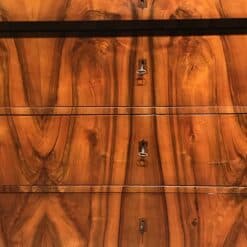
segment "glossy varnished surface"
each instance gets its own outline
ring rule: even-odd
[[[139,8],[141,0],[67,0],[54,1],[50,0],[43,1],[39,0],[1,0],[0,7],[0,16],[3,21],[20,20],[87,20],[97,20],[108,19],[112,20],[125,19],[166,19],[211,18],[229,18],[246,17],[247,13],[247,4],[245,0],[206,0],[165,0],[146,0],[146,8]]]
[[[84,115],[72,116],[66,115],[44,116],[0,116],[0,161],[1,165],[0,180],[0,185],[27,185],[31,184],[56,185],[144,185],[231,185],[238,186],[247,184],[247,170],[246,152],[247,148],[246,125],[246,114],[200,114],[196,115],[141,115],[137,116],[123,115]],[[145,140],[148,144],[147,152],[149,156],[144,159],[144,167],[138,154],[140,140]]]
[[[8,194],[0,194],[0,215],[1,221],[0,240],[1,246],[62,246],[66,247],[99,246],[115,247],[120,246],[148,246],[181,247],[185,246],[196,247],[245,247],[247,239],[246,230],[247,213],[246,194],[201,194],[167,193],[67,193],[38,194],[26,193]],[[139,219],[145,219],[145,230],[143,234],[139,230]]]
[[[35,107],[74,106],[95,106],[99,107],[114,106],[178,106],[182,107],[191,106],[195,107],[202,106],[247,106],[247,90],[246,81],[247,73],[245,68],[246,60],[247,35],[231,35],[227,36],[200,36],[178,37],[149,37],[81,38],[30,38],[0,39],[0,107]],[[144,76],[137,76],[138,64],[141,59],[145,59],[147,72]]]
[[[212,194],[230,194],[245,195],[247,192],[247,186],[210,186],[192,186],[162,185],[158,186],[148,185],[0,185],[0,193],[165,193],[188,193],[203,194],[207,193]]]
[[[157,246],[174,247],[245,247],[247,240],[247,147],[246,124],[247,110],[246,57],[247,35],[230,35],[224,36],[73,38],[0,38],[0,247],[12,246],[113,247]],[[147,0],[147,8],[140,8],[137,0],[44,0],[0,0],[0,21],[113,20],[239,18],[247,16],[247,2],[243,0]],[[148,156],[143,159],[138,156],[139,144],[141,140],[146,140]],[[147,72],[144,76],[136,75],[140,59],[145,59]],[[140,225],[142,219],[145,225]]]

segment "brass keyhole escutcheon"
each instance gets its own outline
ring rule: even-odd
[[[145,83],[145,78],[144,80],[146,73],[147,75],[148,70],[147,72],[147,63],[146,59],[140,59],[138,62],[138,68],[136,72],[137,74],[137,85],[139,86],[143,86]]]
[[[141,8],[147,8],[147,0],[138,0],[138,7]]]
[[[148,142],[144,140],[142,140],[139,142],[138,149],[138,154],[139,158],[138,163],[139,166],[146,166],[148,154]]]
[[[145,59],[141,59],[138,61],[138,65],[137,74],[139,78],[145,76],[143,75],[147,74],[147,61]]]
[[[146,227],[147,229],[146,220],[144,218],[140,218],[139,221],[139,232],[143,235],[146,231],[147,230]]]

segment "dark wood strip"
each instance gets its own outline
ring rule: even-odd
[[[134,36],[180,36],[203,35],[212,35],[247,34],[247,19],[243,18],[230,18],[228,19],[206,19],[184,20],[134,20],[130,21],[126,20],[110,21],[111,20],[103,21],[64,21],[50,22],[46,21],[32,22],[0,22],[0,37],[118,37],[127,36],[125,37]]]

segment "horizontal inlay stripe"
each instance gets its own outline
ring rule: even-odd
[[[0,185],[0,193],[25,193],[29,192],[36,193],[58,193],[56,192],[65,193],[123,193],[121,192],[130,193],[190,193],[198,193],[221,194],[243,194],[247,196],[247,186],[242,187],[228,186],[131,186],[127,185],[121,186],[109,186],[105,185],[99,186],[75,186],[71,185],[63,186],[37,186],[15,185],[17,186],[9,185]]]
[[[222,34],[220,35],[229,34],[243,34],[247,32],[247,18],[232,18],[226,19],[204,19],[162,20],[126,20],[88,21],[29,21],[31,22],[23,21],[17,22],[13,21],[9,22],[0,22],[0,37],[40,37],[75,36],[92,37],[133,36],[141,36],[146,35],[157,36],[170,35],[168,36],[177,35],[209,35]]]
[[[169,107],[68,107],[63,107],[0,107],[0,115],[128,115],[132,114],[141,115],[159,115],[196,114],[247,114],[247,106],[199,106]]]

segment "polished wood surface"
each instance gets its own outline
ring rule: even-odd
[[[74,107],[64,106],[62,107],[0,107],[0,116],[54,116],[69,115],[73,116],[90,115],[109,115],[113,116],[126,115],[133,115],[137,116],[142,115],[172,115],[203,115],[210,114],[208,115],[223,114],[227,115],[240,114],[246,114],[247,110],[247,106],[198,106],[190,107],[192,106],[170,107],[133,107],[129,106],[127,107],[123,106],[111,107],[90,107],[76,106]]]
[[[99,107],[120,106],[174,106],[184,107],[191,106],[195,107],[206,106],[247,106],[247,86],[246,82],[247,72],[245,68],[246,60],[247,35],[231,35],[227,36],[200,36],[178,37],[143,37],[133,38],[129,37],[103,38],[30,38],[0,39],[0,107],[46,107],[95,106]],[[137,71],[140,67],[139,63],[143,58],[146,62],[147,73],[142,76],[138,76]]]
[[[71,115],[0,116],[0,161],[1,165],[0,180],[0,185],[155,185],[211,185],[240,186],[247,185],[247,162],[246,157],[247,147],[246,124],[246,114],[193,114],[189,115],[79,115],[75,116]],[[138,154],[139,150],[139,144],[142,140],[146,141],[148,146],[146,151],[148,155],[143,162]]]
[[[0,185],[0,193],[165,193],[178,193],[201,194],[232,194],[243,195],[247,194],[247,186],[211,186],[213,185],[206,186],[181,186],[173,185],[175,186],[167,185],[156,186],[150,185]]]
[[[147,4],[144,4],[145,8],[142,8],[140,3],[142,0],[63,0],[58,1],[50,0],[43,1],[39,0],[1,0],[0,5],[0,16],[2,21],[11,21],[50,20],[108,20],[131,19],[175,19],[222,18],[244,18],[247,14],[247,4],[245,0],[206,0],[165,0],[143,0]]]
[[[113,247],[122,246],[148,246],[182,247],[186,246],[195,247],[245,247],[247,239],[246,231],[247,209],[247,199],[246,194],[210,194],[160,193],[46,193],[10,193],[0,194],[0,217],[1,221],[0,238],[0,246],[62,246],[66,247],[101,246]],[[143,233],[139,228],[140,219],[144,219],[145,224]]]
[[[246,247],[247,239],[247,134],[246,128],[247,110],[246,57],[247,35],[218,36],[208,36],[80,38],[76,37],[0,38],[0,246],[51,247],[81,247],[85,246],[128,247]],[[136,0],[0,0],[0,21],[127,20],[164,19],[242,18],[247,16],[247,0],[147,0],[144,8],[140,7],[142,1]]]

